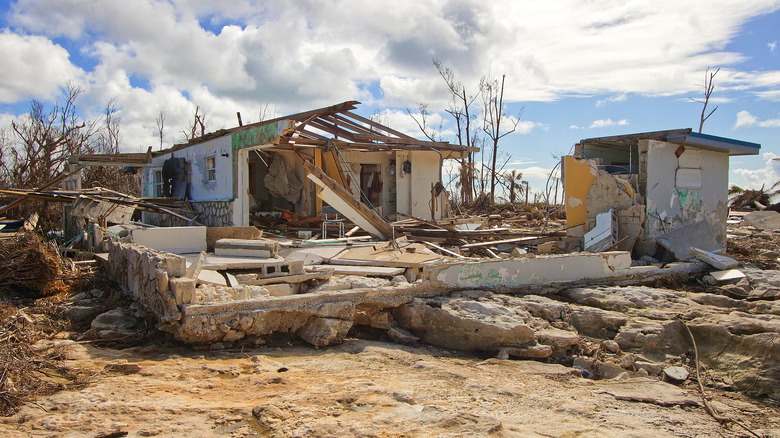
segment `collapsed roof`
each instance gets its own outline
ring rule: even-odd
[[[100,154],[81,155],[77,159],[82,164],[124,166],[139,166],[150,165],[153,158],[192,146],[213,139],[247,130],[288,120],[295,122],[294,127],[284,130],[282,134],[276,137],[274,144],[280,147],[326,147],[333,145],[340,149],[363,151],[430,150],[440,152],[443,158],[462,158],[469,152],[477,152],[479,148],[441,142],[420,140],[352,112],[360,102],[356,101],[347,101],[332,106],[280,117],[227,129],[221,129],[190,140],[186,143],[175,145],[167,149],[142,153]]]

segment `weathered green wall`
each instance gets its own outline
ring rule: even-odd
[[[278,126],[275,122],[270,124],[255,127],[240,131],[233,134],[231,139],[232,147],[234,151],[242,148],[261,145],[273,142],[278,133]]]

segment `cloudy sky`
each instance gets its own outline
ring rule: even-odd
[[[719,68],[712,103],[719,108],[706,124],[703,132],[762,144],[761,156],[731,159],[731,183],[751,188],[780,180],[780,134],[780,0],[607,0],[513,1],[457,0],[447,1],[397,0],[390,2],[359,0],[21,0],[1,3],[0,58],[0,125],[25,112],[30,100],[55,101],[68,80],[83,85],[85,92],[79,104],[86,118],[99,113],[112,97],[120,107],[122,147],[126,151],[138,151],[159,143],[155,119],[161,110],[166,114],[166,146],[179,141],[196,105],[207,111],[210,130],[236,126],[235,112],[240,111],[245,122],[257,121],[264,110],[282,115],[355,99],[364,103],[358,112],[367,116],[380,112],[383,122],[419,136],[405,110],[426,103],[432,112],[441,114],[445,133],[453,127],[443,111],[448,105],[447,89],[431,62],[435,57],[452,69],[469,90],[476,90],[479,78],[487,73],[497,77],[506,74],[505,98],[513,115],[523,114],[517,131],[504,138],[502,148],[510,158],[507,167],[522,171],[539,190],[548,171],[581,138],[698,126],[701,105],[690,99],[702,97],[705,69]]]

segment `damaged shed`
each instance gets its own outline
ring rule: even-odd
[[[284,211],[293,212],[305,217],[344,212],[328,204],[327,192],[336,184],[361,201],[364,206],[382,216],[400,213],[426,219],[437,219],[448,216],[448,202],[441,181],[441,170],[444,159],[462,158],[470,151],[478,149],[441,142],[421,141],[351,112],[359,102],[351,101],[328,107],[210,133],[162,151],[150,152],[145,162],[134,166],[142,169],[144,196],[173,198],[187,201],[199,215],[198,220],[208,226],[249,226],[253,215]],[[175,225],[162,220],[171,218],[144,212],[144,222],[157,225]],[[311,177],[314,167],[327,177],[323,184],[321,176]],[[94,157],[80,156],[79,163],[90,163]],[[113,158],[117,165],[123,161],[120,154]]]
[[[658,243],[670,250],[678,260],[689,259],[688,247],[693,246],[709,251],[725,249],[728,208],[728,168],[730,156],[758,154],[761,145],[742,141],[693,132],[690,128],[580,140],[573,155],[563,157],[562,162],[568,232],[572,242],[586,250],[599,251],[614,249],[633,251],[635,258],[655,254]]]

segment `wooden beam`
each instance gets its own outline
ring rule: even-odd
[[[443,253],[450,255],[457,258],[464,259],[469,259],[469,258],[462,255],[446,249],[432,243],[426,241],[422,241],[420,242],[424,244]]]
[[[304,166],[309,173],[308,178],[324,189],[318,195],[354,223],[373,235],[383,239],[389,239],[393,237],[393,229],[387,221],[374,211],[370,209],[355,198],[353,194],[339,184],[327,175],[320,169],[308,162],[304,160]],[[342,205],[333,205],[334,203],[340,204]]]
[[[59,184],[70,176],[80,171],[82,168],[77,166],[77,168],[70,172],[61,172],[59,175],[45,183],[40,187],[34,190],[36,192],[42,191]],[[25,201],[25,196],[21,198],[13,201],[7,205],[0,208],[0,215],[11,209],[17,206]]]
[[[410,139],[415,139],[408,135],[392,129],[388,127],[358,115],[350,111],[343,111],[342,114],[345,114],[352,118],[365,123],[375,128],[395,135],[401,138]]]
[[[486,247],[499,244],[517,243],[532,244],[544,242],[552,240],[556,240],[556,238],[550,237],[523,237],[521,238],[509,239],[490,241],[462,245],[461,248],[466,249]]]

